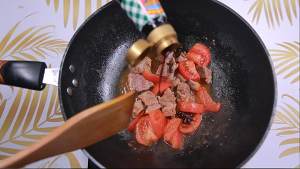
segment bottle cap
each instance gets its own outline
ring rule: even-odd
[[[147,38],[148,42],[152,43],[155,46],[157,54],[161,54],[165,49],[170,47],[173,46],[180,46],[180,44],[178,41],[176,32],[172,26],[173,25],[168,24],[164,24],[156,28],[150,32]]]
[[[140,39],[134,43],[128,50],[127,57],[127,59],[131,65],[133,65],[135,64],[137,60],[141,59],[147,54],[151,47],[151,44],[145,40],[144,39]]]

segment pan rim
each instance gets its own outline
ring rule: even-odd
[[[246,21],[243,17],[231,8],[222,2],[221,2],[217,0],[210,0],[214,3],[224,8],[230,12],[234,15],[249,28],[252,33],[256,38],[264,50],[267,56],[268,61],[272,72],[274,89],[273,93],[274,93],[273,105],[271,115],[268,122],[268,126],[265,131],[262,137],[257,144],[250,154],[239,164],[235,167],[239,168],[243,167],[257,152],[261,147],[268,134],[271,129],[271,125],[275,115],[275,113],[278,97],[278,93],[277,78],[275,72],[274,65],[270,56],[269,52],[266,47],[262,39],[251,25],[251,24]],[[80,31],[86,24],[88,22],[97,14],[107,7],[111,6],[112,3],[118,3],[118,1],[114,0],[112,0],[97,10],[84,21],[78,28],[73,35],[69,42],[67,46],[61,62],[59,74],[58,90],[59,98],[59,103],[63,117],[65,121],[68,119],[64,110],[62,100],[62,92],[61,83],[62,69],[65,62],[65,59],[69,49],[72,43],[77,35]],[[81,149],[84,155],[100,168],[107,168],[104,166],[97,160],[85,149]]]

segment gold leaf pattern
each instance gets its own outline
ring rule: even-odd
[[[291,79],[289,83],[294,83],[299,82],[300,78],[299,76],[300,70],[300,66],[299,62],[300,54],[299,52],[300,48],[300,43],[296,41],[293,42],[287,42],[279,43],[276,45],[280,48],[276,49],[270,49],[270,53],[275,66],[275,70],[277,75],[283,75],[284,80],[285,79]]]
[[[278,131],[277,135],[279,136],[286,137],[290,137],[286,139],[282,141],[281,140],[280,146],[284,146],[286,148],[280,153],[279,158],[281,158],[286,157],[295,154],[300,154],[300,140],[299,133],[300,123],[299,125],[300,117],[299,109],[300,105],[299,100],[290,95],[285,94],[281,97],[284,99],[288,99],[289,103],[287,103],[287,100],[277,107],[276,115],[275,116],[274,123],[284,127],[281,127],[274,130]]]
[[[74,31],[77,28],[79,21],[80,18],[83,18],[82,22],[83,21],[88,17],[90,16],[90,14],[103,5],[103,1],[101,0],[87,0],[83,1],[75,0],[65,0],[61,1],[55,0],[46,0],[46,4],[50,7],[52,3],[53,5],[55,13],[56,12],[60,11],[58,10],[63,10],[63,15],[64,27],[68,27],[67,26],[70,21],[69,20],[73,21],[72,22],[73,28]],[[81,13],[81,11],[79,11],[83,9],[84,11],[84,16],[79,16]],[[96,3],[95,8],[93,8],[92,4],[93,2]],[[82,8],[79,8],[80,4],[81,5],[85,6]],[[109,0],[106,2],[111,1]],[[68,17],[72,16],[71,17],[71,18]]]
[[[268,25],[270,28],[270,26],[275,27],[276,23],[279,27],[283,19],[287,17],[289,21],[289,22],[292,26],[294,22],[294,20],[298,20],[298,16],[300,3],[300,0],[255,0],[255,1],[251,6],[248,11],[248,14],[252,13],[252,22],[256,22],[256,24],[258,23],[261,18],[261,15],[263,11]],[[285,17],[283,16],[283,12],[282,11],[286,12],[285,13]]]
[[[2,40],[0,40],[0,58],[3,59],[10,57],[17,59],[26,60],[26,59],[31,60],[37,60],[41,58],[44,59],[49,55],[53,55],[54,52],[57,55],[61,54],[65,50],[67,43],[66,41],[52,37],[51,34],[54,31],[50,29],[55,27],[52,25],[41,27],[30,27],[18,34],[16,34],[17,29],[21,22],[20,20],[18,23],[14,25]]]

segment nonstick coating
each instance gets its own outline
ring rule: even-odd
[[[272,68],[265,48],[256,34],[245,21],[231,10],[216,1],[208,0],[163,0],[162,4],[168,16],[169,22],[174,26],[185,49],[190,48],[195,42],[202,42],[211,47],[212,55],[213,85],[212,96],[223,104],[220,113],[205,113],[200,129],[195,136],[186,138],[185,147],[182,151],[173,151],[167,145],[160,143],[149,149],[137,145],[126,131],[86,148],[87,154],[106,167],[225,167],[235,167],[240,165],[252,155],[267,131],[269,122],[272,114],[275,97],[275,85]],[[61,106],[67,118],[89,107],[114,97],[119,93],[117,87],[121,72],[125,69],[127,64],[125,57],[127,50],[134,41],[143,36],[137,30],[121,9],[118,3],[113,1],[95,13],[77,32],[73,38],[67,51],[62,64],[60,78],[60,90]],[[73,87],[72,82],[76,78],[79,82],[79,87]],[[72,88],[72,96],[67,95],[67,87]],[[69,70],[70,65],[75,66],[75,73]]]

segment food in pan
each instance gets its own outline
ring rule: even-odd
[[[209,93],[212,81],[212,72],[209,67],[211,60],[211,53],[208,47],[201,43],[197,43],[187,52],[169,51],[164,56],[146,57],[134,66],[130,68],[127,77],[127,85],[131,91],[135,91],[137,94],[132,115],[132,119],[127,130],[135,134],[136,141],[140,144],[147,146],[151,146],[160,140],[162,140],[174,149],[183,149],[184,139],[186,135],[193,135],[201,125],[202,116],[206,113],[211,112],[220,112],[221,104],[213,100]]]

